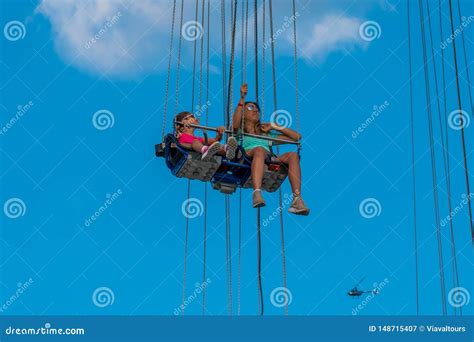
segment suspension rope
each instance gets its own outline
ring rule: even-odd
[[[184,315],[184,311],[185,307],[184,305],[186,298],[187,259],[188,245],[189,219],[189,215],[186,215],[185,236],[184,254],[183,269],[182,297],[182,308],[181,315]],[[175,107],[174,112],[176,116],[179,104],[179,87],[180,75],[181,57],[182,35],[179,35],[178,46],[177,69],[176,81],[175,96]],[[187,204],[186,212],[188,212],[188,209],[190,197],[190,181],[188,178],[187,189],[187,199],[186,206]],[[180,28],[183,24],[184,0],[182,0],[181,4],[180,15]]]
[[[208,198],[207,200],[208,191],[207,182],[204,185],[204,215],[203,238],[203,265],[202,280],[202,284],[207,284],[207,269],[206,265],[207,261],[207,214]],[[207,286],[203,286],[202,293],[202,316],[206,315],[206,290]]]
[[[262,122],[264,121],[265,105],[265,48],[262,48],[262,71],[261,78],[262,76],[261,87],[262,90],[259,96],[257,94],[257,98],[259,97],[259,105],[261,110],[260,117],[260,121]],[[264,43],[265,37],[265,0],[262,0],[262,40]],[[258,251],[259,255],[258,256],[259,260],[261,260],[261,237],[259,235],[258,239],[259,246]],[[259,223],[258,230],[259,234],[261,230],[261,218],[258,218],[258,225]],[[260,269],[259,272],[261,275],[261,261],[259,261],[258,264]],[[258,298],[262,298],[262,294],[258,290]],[[259,215],[262,213],[259,209]],[[260,287],[256,288],[260,290]],[[258,63],[258,61],[255,62]],[[257,90],[258,92],[258,87]]]
[[[162,140],[164,140],[166,129],[167,114],[169,95],[169,88],[171,72],[172,53],[173,45],[173,41],[175,22],[176,4],[176,0],[174,0],[173,4],[172,17],[172,23],[170,33],[170,39],[169,50],[168,61],[167,74],[165,90],[165,96],[164,109],[162,127]]]
[[[283,206],[283,201],[282,190],[280,186],[279,191],[279,212],[280,224],[281,246],[282,265],[283,283],[283,287],[287,289],[286,263],[284,237],[284,233]],[[273,95],[274,109],[275,113],[278,109],[277,100],[276,69],[275,62],[275,57],[274,40],[272,39],[270,43],[271,47],[272,73]],[[273,1],[269,0],[269,7],[270,29],[270,36],[273,37],[274,36],[273,23]],[[286,300],[285,302],[284,309],[285,315],[288,315],[288,304]],[[277,145],[277,155],[281,154],[280,153],[280,149]]]
[[[293,35],[294,57],[294,67],[295,89],[295,103],[296,125],[296,129],[299,133],[301,128],[300,125],[300,120],[299,97],[299,85],[298,68],[298,64],[297,41],[297,33],[296,20],[297,16],[296,7],[296,2],[297,1],[293,0]]]
[[[440,93],[439,95],[438,82],[437,71],[435,55],[434,51],[433,32],[431,21],[431,13],[429,5],[429,1],[427,1],[428,25],[428,30],[430,38],[431,50],[431,61],[433,65],[434,74],[435,90],[436,98],[438,113],[438,118],[440,130],[441,137],[441,144],[443,155],[444,168],[445,176],[447,180],[448,185],[449,183],[450,176],[447,170],[447,150],[445,146],[445,141],[443,138],[443,126],[441,116]],[[450,188],[448,187],[448,193],[448,197],[450,197]]]
[[[206,265],[207,259],[207,218],[208,196],[208,184],[204,182],[204,211],[203,242],[203,271],[202,284],[207,284],[207,269]],[[205,31],[207,34],[206,76],[206,118],[205,116],[206,127],[208,124],[209,110],[208,106],[209,100],[209,75],[210,41],[210,0],[207,0],[207,30]],[[207,286],[204,286],[202,290],[202,315],[206,315],[206,290]],[[202,9],[202,20],[203,26],[205,25],[204,4],[204,0],[203,0]],[[204,40],[202,40],[201,51],[201,65],[202,63],[202,47],[204,43]],[[202,74],[202,65],[201,67],[201,76]],[[201,83],[202,86],[202,80]]]
[[[227,114],[226,116],[228,104],[226,100],[225,91],[227,89],[226,74],[227,76],[226,65],[226,43],[225,22],[226,18],[225,17],[225,0],[221,0],[221,29],[222,43],[221,47],[222,55],[222,88],[224,101],[223,102],[223,119],[225,123],[225,126],[227,126]]]
[[[198,39],[194,39],[193,56],[193,69],[192,86],[191,107],[191,111],[194,111],[195,91],[195,75],[196,63],[197,43]],[[199,0],[195,0],[195,25],[197,25],[198,21],[198,4]],[[196,32],[198,32],[198,28],[196,26]],[[202,36],[201,39],[202,41]]]
[[[202,113],[202,109],[203,77],[203,69],[204,47],[204,33],[202,33],[200,39],[200,56],[199,77],[199,95],[198,102],[199,114],[201,117]],[[204,0],[202,0],[201,13],[201,21],[203,28],[204,31],[205,29],[205,5]],[[206,121],[206,125],[208,124]]]
[[[468,165],[466,148],[464,128],[464,121],[462,107],[460,88],[459,76],[457,56],[456,43],[454,39],[452,42],[453,50],[453,54],[455,70],[455,76],[456,83],[457,97],[459,116],[459,121],[461,129],[461,137],[463,156],[464,167],[466,187],[466,192],[467,203],[469,215],[469,222],[471,230],[471,237],[473,245],[474,243],[474,229],[473,216],[472,211],[471,202]],[[449,0],[450,18],[451,34],[455,37],[454,21],[453,17],[452,0]]]
[[[450,234],[451,252],[453,289],[454,288],[459,286],[459,279],[457,263],[457,256],[452,216],[453,214],[452,206],[451,183],[451,178],[449,145],[448,122],[446,88],[445,63],[444,49],[441,49],[441,61],[442,71],[441,75],[442,79],[443,101],[445,135],[444,139],[446,144],[445,164],[446,172],[446,183],[447,187],[449,218]],[[444,37],[443,31],[442,14],[442,9],[441,0],[438,0],[439,23],[440,39]],[[454,314],[457,315],[457,308],[454,306]],[[460,313],[462,316],[462,309],[460,306]]]
[[[243,65],[244,83],[246,79],[247,61],[247,53],[248,29],[248,25],[249,5],[249,1],[246,1],[245,20],[245,35],[244,54]]]
[[[174,111],[175,115],[177,114],[179,106],[179,94],[180,86],[179,88],[180,77],[181,57],[182,35],[183,34],[179,34],[178,47],[177,66],[175,90],[175,107]],[[184,0],[182,0],[181,4],[180,15],[180,27],[184,26],[183,25],[184,2]]]
[[[471,114],[474,115],[474,111],[473,100],[471,89],[471,84],[469,68],[469,64],[466,50],[466,46],[464,34],[464,30],[461,30],[461,40],[463,49],[463,53],[465,65],[466,74],[467,78],[468,89],[469,99],[471,110]],[[458,12],[459,20],[462,21],[462,17],[461,10],[460,0],[458,0],[457,3]]]
[[[259,103],[259,92],[258,73],[259,75],[258,66],[258,12],[257,1],[259,0],[254,0],[254,43],[255,63],[255,67],[256,83],[255,87],[256,95],[256,102]]]
[[[234,0],[232,8],[235,8],[232,13],[233,13],[232,21],[231,42],[231,50],[229,68],[229,85],[228,90],[227,105],[228,103],[227,109],[226,126],[231,130],[231,123],[232,99],[233,85],[234,69],[235,47],[236,24],[237,4],[237,0]]]
[[[266,1],[262,0],[262,55],[262,91],[260,97],[261,95],[261,112],[260,117],[262,122],[264,122],[265,106],[265,99],[264,101],[266,87],[265,89],[265,76],[266,58],[265,53],[266,47],[265,49],[266,27]]]
[[[260,206],[257,210],[257,263],[258,285],[258,292],[260,311],[260,315],[263,316],[264,312],[264,305],[263,292],[261,270],[261,227],[260,223],[261,215],[261,210]],[[259,90],[258,81],[259,77],[258,68],[258,20],[258,13],[257,0],[254,0],[254,42],[255,64],[255,97],[257,104],[259,101]]]
[[[230,216],[230,206],[229,195],[225,195],[225,206],[226,228],[226,266],[227,288],[227,307],[228,315],[232,315],[232,276],[231,253]],[[222,79],[223,83],[223,113],[225,126],[228,126],[229,112],[228,105],[229,107],[228,96],[225,96],[225,92],[227,88],[226,73],[227,75],[226,66],[226,29],[226,25],[225,4],[224,0],[221,0],[221,17],[222,51],[222,63],[223,75]]]
[[[274,39],[270,40],[271,53],[272,63],[272,74],[273,96],[273,109],[274,111],[278,110],[277,101],[276,75],[275,58],[275,50]],[[273,1],[269,0],[268,3],[269,8],[270,12],[269,11],[270,21],[270,37],[273,37]]]
[[[242,234],[242,188],[240,188],[239,191],[239,216],[238,237],[238,267],[237,288],[237,315],[240,316],[241,312],[241,256]]]
[[[429,133],[432,170],[433,190],[436,226],[436,232],[438,243],[438,250],[439,268],[441,292],[442,311],[444,316],[446,313],[446,295],[445,290],[444,265],[442,247],[442,242],[440,228],[440,216],[438,198],[438,191],[437,187],[438,185],[436,167],[436,159],[434,147],[434,137],[433,128],[430,89],[427,50],[426,38],[424,22],[425,22],[422,0],[419,0],[420,21],[422,34],[423,62],[425,78],[426,97],[428,118]]]
[[[238,238],[238,264],[237,287],[237,313],[240,317],[241,311],[241,258],[242,236],[242,187],[239,190],[239,215]],[[248,8],[248,2],[242,1],[242,5],[241,28],[242,32],[241,47],[241,84],[245,83],[245,62],[246,54],[244,50],[246,47],[245,24],[245,2]]]
[[[186,215],[185,239],[184,247],[184,251],[183,274],[182,297],[182,308],[181,315],[184,315],[184,311],[186,306],[184,304],[186,300],[186,292],[187,270],[187,257],[188,251],[189,229],[189,215]],[[190,194],[190,180],[188,179],[187,189],[187,193],[186,212],[187,213],[189,212]]]
[[[443,160],[444,170],[446,182],[447,198],[449,214],[451,216],[452,211],[451,200],[451,184],[449,171],[448,166],[448,151],[445,145],[445,141],[443,131],[443,126],[441,116],[440,96],[438,88],[438,83],[436,63],[435,55],[434,50],[433,35],[433,31],[431,21],[431,13],[429,3],[429,1],[426,1],[427,5],[428,21],[428,30],[430,38],[431,50],[431,60],[433,65],[436,96],[437,105],[438,113],[438,117],[441,139],[441,144],[443,155]],[[451,219],[450,222],[450,229],[451,237],[450,241],[451,251],[451,264],[453,280],[453,286],[456,287],[457,262],[456,261],[456,250],[453,233],[453,224]],[[447,131],[448,126],[444,127]],[[444,113],[444,117],[446,117],[446,113]]]
[[[247,61],[247,55],[248,33],[248,25],[249,5],[249,1],[245,1],[246,5],[245,12],[245,29],[243,26],[243,36],[244,36],[242,44],[243,44],[243,82],[241,83],[246,83]],[[241,119],[240,128],[241,132],[244,132],[245,122],[244,108],[242,105],[241,112]],[[245,138],[242,135],[241,139]]]
[[[413,97],[413,84],[412,77],[413,79],[412,66],[412,56],[411,33],[410,4],[410,0],[406,0],[407,5],[408,37],[409,65],[410,96],[410,114],[411,136],[411,152],[412,156],[411,160],[412,174],[413,207],[413,216],[414,220],[413,224],[414,230],[414,244],[415,266],[415,278],[416,308],[416,314],[419,315],[419,273],[418,250],[417,218],[416,183],[415,158],[414,122]]]
[[[257,261],[258,283],[259,302],[260,306],[260,315],[263,316],[264,312],[263,287],[262,289],[261,265],[261,229],[260,222],[261,216],[261,212],[260,208],[257,208]]]
[[[233,80],[234,74],[234,68],[235,46],[236,19],[237,11],[237,0],[234,0],[233,4],[231,4],[231,22],[232,26],[231,35],[231,49],[229,67],[229,80],[228,87],[227,110],[227,115],[226,122],[228,127],[231,128],[231,122],[230,115],[232,103]],[[232,308],[233,306],[232,266],[232,256],[231,249],[232,245],[231,242],[230,217],[230,195],[226,194],[226,208],[228,213],[227,218],[227,222],[228,250],[229,284],[229,310],[231,316],[233,312]]]
[[[231,241],[230,218],[230,200],[229,195],[225,195],[226,217],[226,255],[227,275],[227,279],[228,301],[227,306],[229,315],[232,315],[233,311],[232,306],[233,302],[232,297],[232,264]]]

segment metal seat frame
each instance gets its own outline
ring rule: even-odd
[[[251,171],[251,165],[252,161],[246,154],[243,148],[239,146],[237,155],[234,160],[229,160],[222,156],[217,155],[208,161],[201,161],[201,154],[190,150],[182,146],[173,134],[167,134],[163,143],[155,145],[155,156],[164,158],[167,166],[175,177],[185,178],[207,182],[211,182],[213,188],[227,194],[232,194],[238,187],[247,188],[252,188]],[[277,161],[269,159],[265,163],[265,169],[262,181],[262,190],[269,192],[277,191],[288,175],[288,168],[283,164]]]

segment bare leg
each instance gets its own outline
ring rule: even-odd
[[[257,147],[247,152],[248,156],[252,157],[251,172],[251,176],[254,189],[260,189],[262,184],[262,180],[264,171],[264,164],[267,152],[266,150],[260,147]]]
[[[197,139],[196,139],[192,142],[191,147],[192,149],[197,152],[201,153],[202,148],[204,145]]]
[[[300,161],[297,153],[293,152],[289,152],[277,157],[281,162],[288,165],[288,175],[292,190],[295,196],[299,196],[301,193],[301,172]]]

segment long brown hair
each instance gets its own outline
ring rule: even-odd
[[[244,103],[244,107],[246,110],[246,106],[249,104],[251,104],[255,105],[258,111],[260,117],[261,112],[260,108],[257,102],[251,101],[247,101]],[[255,124],[256,131],[257,131],[258,133],[261,122],[259,119]],[[242,126],[244,126],[242,130],[246,133],[250,133],[245,131],[245,124]],[[245,121],[245,118],[244,119]]]
[[[174,122],[182,122],[183,119],[190,115],[193,115],[193,113],[187,111],[183,111],[176,115],[174,119]],[[174,126],[176,133],[181,132],[184,127],[184,125],[179,123],[175,123]]]

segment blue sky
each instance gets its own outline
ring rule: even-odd
[[[0,22],[5,29],[1,41],[0,68],[2,82],[0,114],[3,131],[1,135],[1,199],[4,204],[11,199],[20,199],[20,215],[5,209],[1,216],[0,304],[9,303],[1,314],[148,314],[171,315],[181,302],[185,218],[180,210],[186,198],[186,180],[173,178],[161,159],[154,158],[154,145],[161,140],[167,61],[167,50],[172,6],[170,1],[90,1],[85,4],[68,1],[1,1]],[[375,282],[386,286],[357,313],[364,315],[404,315],[415,314],[415,292],[407,31],[405,1],[298,1],[299,73],[304,198],[313,211],[308,218],[284,214],[290,314],[303,315],[350,315],[363,299],[348,298],[347,291],[365,276],[360,288],[370,289]],[[441,299],[425,94],[418,7],[413,1],[414,93],[420,285],[420,309],[422,314],[441,315]],[[466,194],[459,130],[449,127],[452,197],[453,207],[462,207],[453,219],[460,284],[469,294],[474,292],[472,277],[473,253],[467,212],[462,195]],[[208,314],[226,314],[226,291],[224,196],[209,189],[208,232]],[[270,51],[266,50],[265,85],[265,119],[276,109],[287,110],[296,126],[291,30],[286,30],[275,39],[278,109],[272,106]],[[251,190],[243,191],[241,314],[257,313],[255,212],[249,205]],[[282,284],[279,225],[276,219],[263,228],[263,285],[267,314],[283,314],[283,309],[271,304],[270,293]],[[220,7],[214,0],[211,12],[212,26],[209,122],[216,126],[222,124],[222,56],[220,48]],[[202,281],[202,235],[203,215],[189,220],[188,295],[192,295],[196,284]],[[184,40],[178,110],[190,109],[192,85],[192,42]],[[231,219],[234,315],[237,307],[237,250],[239,194],[231,196]],[[434,121],[441,218],[448,216],[439,125]],[[440,74],[440,42],[448,39],[448,3],[442,0],[444,37],[439,39],[437,2],[431,1],[437,70]],[[447,114],[457,109],[451,42],[446,49]],[[453,288],[449,229],[441,228],[447,293]],[[279,29],[291,14],[288,2],[275,1],[274,26]],[[471,118],[464,60],[460,52],[462,100],[467,118]],[[472,124],[465,128],[471,183],[474,166]],[[360,205],[365,199],[376,199],[378,216],[368,218],[361,214]],[[173,60],[167,127],[174,111],[176,64]],[[268,217],[278,208],[278,194],[265,194],[267,205],[261,216]],[[103,307],[93,300],[95,290],[105,287],[112,301]],[[362,37],[359,28],[368,21],[375,22],[376,37]],[[204,184],[192,181],[191,197],[203,201]],[[186,314],[201,314],[200,295],[186,307]],[[93,123],[94,113],[105,110],[109,128]],[[242,80],[240,46],[237,51],[235,90]],[[460,0],[465,20],[474,15],[472,2]],[[471,61],[473,25],[463,28]],[[91,225],[85,223],[108,199],[111,204]],[[19,38],[5,28],[13,21],[21,22]],[[194,20],[194,6],[185,2],[185,21]],[[30,279],[32,283],[14,302],[8,300]],[[249,44],[248,82],[255,79]],[[113,23],[91,43],[93,37],[117,16]],[[437,117],[436,98],[432,87],[433,114]],[[463,312],[473,314],[472,302],[463,307]],[[285,182],[282,194],[290,194],[289,185]],[[354,134],[370,118],[370,125]],[[454,314],[454,307],[448,304],[448,314]],[[254,94],[254,84],[250,83],[250,94]],[[455,28],[461,25],[456,14]]]

